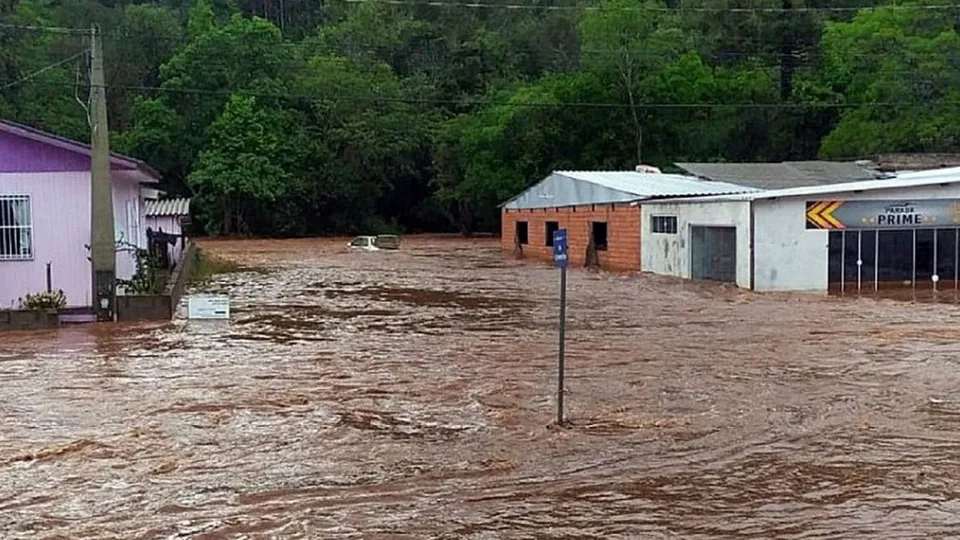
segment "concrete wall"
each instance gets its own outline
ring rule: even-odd
[[[759,291],[807,291],[826,292],[828,288],[828,230],[806,230],[806,202],[814,200],[851,200],[960,198],[960,184],[937,185],[929,186],[841,193],[781,199],[760,199],[754,202],[755,237],[755,288]]]
[[[624,204],[596,205],[528,210],[502,210],[501,239],[503,251],[514,252],[515,227],[518,221],[527,221],[529,244],[522,246],[524,256],[546,261],[552,260],[552,247],[546,245],[546,222],[555,221],[568,231],[570,266],[583,266],[585,262],[591,222],[606,222],[608,229],[608,250],[597,252],[601,268],[617,271],[640,270],[640,228],[640,207]]]
[[[30,195],[33,235],[33,259],[23,261],[0,261],[0,309],[16,307],[18,299],[29,293],[36,293],[46,289],[46,263],[52,263],[52,287],[64,291],[69,307],[85,307],[91,305],[92,281],[89,251],[84,247],[90,243],[90,172],[40,172],[36,173],[0,173],[0,195]],[[141,247],[145,246],[145,231],[139,185],[135,180],[115,173],[113,186],[115,229],[118,241],[121,236]],[[129,251],[117,252],[117,277],[129,280],[135,269],[135,261]]]
[[[176,263],[174,270],[170,276],[161,294],[155,295],[118,295],[117,300],[117,318],[121,321],[154,320],[168,320],[172,319],[183,293],[193,265],[197,257],[196,247],[192,242],[188,241],[180,259]]]
[[[754,289],[760,291],[826,291],[828,278],[827,249],[828,231],[806,230],[806,197],[781,200],[758,200],[754,202],[755,238],[755,274]],[[829,196],[831,200],[839,197]],[[818,200],[814,196],[809,200]]]
[[[0,331],[9,330],[36,330],[60,327],[60,319],[57,311],[31,310],[0,310]]]
[[[665,275],[671,275],[689,279],[691,275],[692,254],[691,249],[691,230],[693,226],[723,226],[736,227],[737,233],[737,286],[750,288],[750,219],[749,202],[741,201],[698,202],[647,203],[642,206],[642,270]],[[678,217],[677,234],[653,233],[651,223],[654,215],[674,216]]]

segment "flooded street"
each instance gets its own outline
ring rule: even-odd
[[[503,258],[495,240],[408,239],[400,252],[348,252],[340,240],[209,242],[203,248],[253,269],[214,278],[201,289],[232,296],[231,323],[201,321],[111,326],[72,326],[55,332],[0,334],[0,538],[684,538],[938,538],[956,535],[960,521],[960,308],[952,305],[748,293],[732,287],[573,270],[569,273],[567,375],[569,428],[554,429],[558,272],[546,265]]]

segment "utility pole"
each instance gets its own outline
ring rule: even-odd
[[[114,228],[114,215],[106,102],[101,30],[99,25],[94,24],[91,30],[91,66],[90,77],[91,125],[91,148],[92,152],[91,167],[91,253],[94,307],[98,321],[113,321],[116,301],[116,258]]]

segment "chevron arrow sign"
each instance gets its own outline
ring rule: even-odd
[[[960,199],[919,199],[917,200],[902,200],[806,201],[806,229],[825,229],[832,230],[855,229],[902,229],[952,227],[960,227]]]

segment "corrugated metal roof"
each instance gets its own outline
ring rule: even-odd
[[[851,162],[809,161],[795,161],[778,163],[676,163],[677,166],[699,177],[717,181],[731,182],[760,189],[782,189],[877,179],[886,176],[880,173]]]
[[[502,205],[509,209],[523,209],[592,204],[603,204],[629,202],[649,199],[737,193],[753,191],[750,187],[723,182],[709,181],[683,175],[646,173],[631,171],[556,171],[543,180]]]
[[[190,199],[186,198],[179,198],[177,199],[155,200],[146,201],[145,208],[145,215],[149,217],[172,216],[188,216],[190,212]]]
[[[639,198],[647,198],[668,197],[681,195],[737,193],[751,190],[751,188],[736,184],[718,181],[706,181],[690,176],[671,174],[644,173],[631,171],[557,171],[556,173],[567,177],[589,182],[635,195]]]
[[[825,195],[848,192],[871,191],[875,190],[918,187],[941,184],[960,183],[960,167],[922,171],[900,174],[895,177],[876,180],[870,180],[773,190],[758,191],[746,193],[689,198],[691,202],[722,200],[750,200]]]

